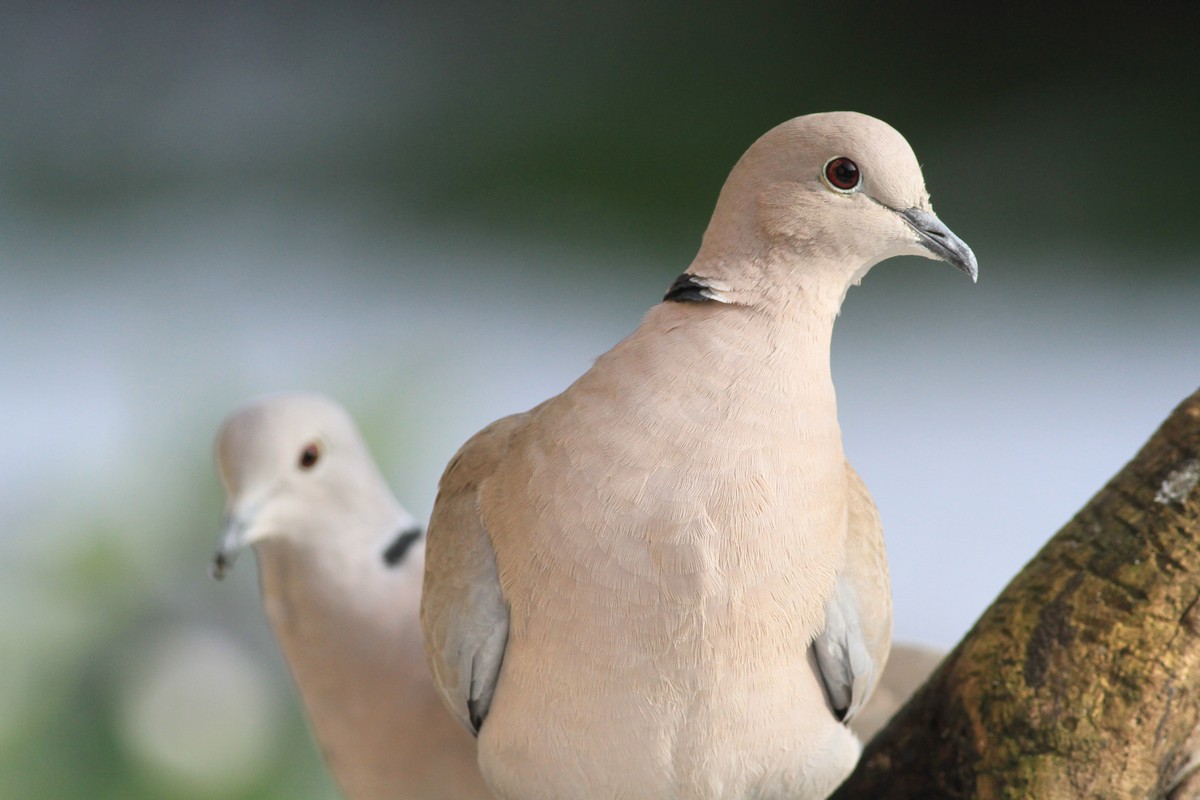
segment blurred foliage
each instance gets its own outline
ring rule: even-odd
[[[1200,154],[1190,144],[1200,132],[1200,66],[1190,40],[1200,21],[1197,6],[1077,10],[1028,4],[715,3],[692,7],[628,1],[589,6],[549,3],[495,4],[459,1],[440,4],[263,5],[75,6],[72,12],[31,6],[7,20],[1,49],[5,192],[16,202],[51,213],[171,190],[222,191],[249,183],[283,191],[365,191],[376,196],[377,225],[402,209],[440,225],[462,225],[585,241],[594,246],[620,238],[678,259],[689,257],[728,168],[757,135],[786,118],[810,111],[853,108],[887,119],[915,143],[938,199],[972,241],[1032,247],[1083,241],[1135,251],[1177,251],[1193,242],[1180,213],[1200,172]]]
[[[183,527],[165,531],[151,504],[134,506],[107,521],[103,503],[94,503],[65,513],[22,539],[4,541],[6,554],[22,567],[4,567],[4,613],[0,618],[0,709],[0,798],[316,798],[333,797],[332,783],[323,772],[297,705],[287,698],[288,679],[260,624],[245,625],[257,613],[251,564],[245,565],[241,601],[212,608],[220,587],[208,584],[203,565],[215,539],[221,501],[211,474],[185,475],[192,489],[208,487],[196,496],[173,491],[158,499],[173,506]],[[229,753],[223,742],[241,742],[246,754]],[[195,531],[192,524],[208,518],[214,530]],[[148,691],[158,696],[148,714],[143,709]],[[261,741],[245,742],[244,729],[261,733]],[[188,505],[199,500],[209,513],[198,513]],[[180,760],[179,745],[195,745]],[[209,597],[198,603],[197,590]]]

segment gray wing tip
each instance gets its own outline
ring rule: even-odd
[[[485,711],[481,708],[482,704],[477,700],[473,698],[467,700],[467,706],[468,714],[473,736],[478,737],[482,725],[485,717]]]

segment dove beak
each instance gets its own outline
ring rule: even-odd
[[[238,555],[248,544],[246,534],[250,526],[250,521],[234,513],[227,513],[224,519],[221,539],[210,566],[210,573],[215,580],[222,580],[231,568]]]
[[[946,261],[971,277],[974,282],[978,280],[978,267],[976,259],[970,247],[956,235],[933,213],[919,208],[910,208],[898,212],[916,234],[920,246],[929,253],[930,258]]]

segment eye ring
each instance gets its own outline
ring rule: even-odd
[[[322,454],[322,449],[320,443],[316,441],[312,441],[305,446],[301,451],[297,463],[299,468],[306,471],[312,469],[318,462]]]
[[[822,176],[827,184],[836,191],[847,194],[857,191],[862,185],[862,175],[856,163],[848,157],[838,156],[828,160],[823,167]]]

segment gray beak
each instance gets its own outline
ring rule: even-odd
[[[210,575],[217,580],[222,580],[229,569],[231,569],[237,556],[246,545],[244,535],[248,525],[246,521],[233,514],[228,514],[223,521],[223,532],[220,543],[210,566]]]
[[[916,233],[922,246],[936,258],[948,262],[971,277],[973,281],[977,281],[978,273],[977,261],[970,247],[950,230],[935,214],[918,208],[911,208],[898,212]]]

